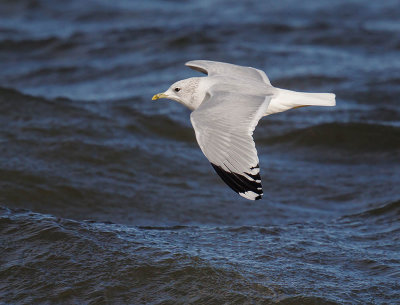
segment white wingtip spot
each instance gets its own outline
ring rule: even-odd
[[[251,191],[247,191],[243,193],[239,193],[239,195],[249,200],[258,200],[262,198],[263,193],[259,194],[256,193]]]
[[[260,168],[259,167],[255,167],[250,170],[250,174],[255,175],[256,175],[260,172]]]

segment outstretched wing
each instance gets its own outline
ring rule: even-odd
[[[195,60],[193,61],[188,61],[185,65],[195,70],[209,75],[210,76],[221,75],[225,75],[234,76],[238,78],[250,79],[254,81],[261,82],[266,84],[271,85],[270,81],[264,72],[260,70],[250,67],[245,67],[227,63],[219,62],[204,60]]]
[[[270,101],[270,96],[260,95],[252,95],[237,93],[219,89],[214,87],[207,94],[206,98],[199,107],[191,115],[191,121],[195,131],[197,141],[201,149],[223,181],[235,191],[245,198],[252,200],[260,199],[263,194],[260,175],[259,161],[252,134],[259,120],[265,113]]]

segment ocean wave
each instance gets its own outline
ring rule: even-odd
[[[1,40],[0,43],[0,50],[3,51],[7,51],[12,50],[16,52],[21,51],[27,52],[31,52],[31,50],[36,50],[39,48],[43,48],[48,47],[58,42],[59,40],[58,38],[54,37],[47,37],[49,38],[37,39],[27,39],[15,40],[9,39]]]
[[[212,303],[243,303],[251,300],[255,303],[300,304],[328,300],[323,298],[308,296],[281,296],[280,286],[259,283],[244,275],[229,264],[215,264],[195,254],[191,254],[180,247],[164,247],[164,243],[169,243],[169,233],[162,230],[159,235],[151,228],[129,228],[119,225],[88,222],[79,222],[31,212],[27,210],[14,210],[0,207],[1,245],[8,258],[0,268],[0,279],[9,285],[1,287],[2,298],[8,302],[39,303],[44,301],[76,303],[99,302],[128,300],[140,303],[175,303],[183,300],[187,303],[207,304]],[[173,230],[185,230],[185,227]]]
[[[13,77],[13,81],[17,81],[26,85],[34,86],[34,84],[41,84],[45,83],[54,85],[57,84],[64,84],[69,85],[72,83],[80,81],[85,81],[89,79],[94,79],[101,76],[101,71],[92,67],[86,66],[79,66],[81,67],[73,66],[56,66],[54,67],[50,67],[40,68],[36,69],[34,68],[30,70],[25,73]]]
[[[300,42],[304,42],[316,44],[327,45],[346,47],[353,46],[380,46],[386,49],[392,49],[392,43],[388,41],[387,36],[381,34],[383,33],[367,31],[363,29],[351,29],[341,28],[339,31],[323,32],[313,35],[309,35],[309,37],[304,37],[296,39]]]
[[[68,37],[64,38],[53,36],[42,38],[33,39],[31,38],[14,40],[12,39],[8,39],[0,40],[0,52],[11,52],[19,54],[29,54],[29,56],[52,54],[53,57],[59,52],[70,51],[75,48],[82,48],[81,43],[85,35],[81,33],[76,33]]]
[[[288,297],[274,303],[272,304],[283,305],[315,305],[322,304],[331,305],[335,305],[339,303],[337,303],[325,298],[315,296],[311,297],[307,296],[297,296],[293,297]]]
[[[238,24],[229,22],[222,24],[206,24],[193,28],[186,29],[185,31],[176,31],[176,29],[164,29],[162,35],[165,38],[163,39],[169,47],[185,47],[197,45],[213,45],[222,43],[232,37],[245,35],[245,33],[250,32],[254,35],[279,34],[287,34],[296,33],[300,31],[323,30],[329,30],[329,25],[321,22],[311,23],[304,25],[298,25],[281,23],[277,22],[259,23],[246,22]],[[243,28],[246,28],[246,32],[243,32]]]
[[[139,229],[148,230],[162,231],[167,230],[167,231],[169,230],[173,231],[178,230],[188,229],[189,228],[188,226],[180,225],[177,225],[173,226],[138,226]]]
[[[76,135],[99,135],[99,131],[104,127],[105,118],[88,109],[87,104],[75,101],[65,98],[48,99],[43,97],[32,96],[21,92],[15,89],[0,87],[0,116],[2,119],[0,124],[8,124],[10,128],[4,131],[10,136],[35,142],[49,139],[42,136],[47,136],[51,138],[59,137],[58,140],[62,141],[62,136],[70,137]]]
[[[398,200],[376,207],[374,207],[360,213],[348,215],[343,217],[347,218],[370,218],[384,217],[388,219],[392,219],[398,221],[400,221],[400,200]]]
[[[128,124],[125,128],[129,131],[137,133],[145,134],[149,134],[166,139],[185,142],[196,142],[193,129],[191,127],[185,126],[165,116],[161,115],[148,115],[140,114],[135,117],[134,123]]]
[[[65,124],[67,117],[72,118],[82,117],[89,113],[82,107],[80,107],[78,103],[74,103],[70,100],[65,98],[49,99],[29,95],[21,92],[15,89],[0,87],[0,117],[1,118],[0,124],[5,124],[13,128],[4,129],[4,131],[15,136],[24,136],[26,133],[19,133],[20,129],[33,128],[41,128],[44,130],[50,130],[57,125]]]
[[[122,300],[129,303],[177,303],[181,302],[202,304],[217,303],[242,304],[247,302],[269,304],[336,304],[335,300],[349,300],[346,289],[335,290],[333,284],[342,279],[343,271],[332,271],[332,266],[346,264],[378,279],[368,283],[371,288],[385,278],[389,286],[394,282],[389,279],[396,277],[396,262],[385,257],[347,257],[348,248],[339,243],[338,258],[332,253],[332,243],[325,230],[330,230],[321,223],[309,231],[308,226],[294,224],[277,232],[265,232],[259,228],[241,227],[234,231],[234,227],[152,226],[131,227],[118,224],[89,221],[76,221],[21,209],[0,208],[1,247],[7,259],[0,268],[0,280],[9,284],[0,287],[3,299],[11,303],[40,303],[44,301],[56,303],[109,302],[117,303]],[[315,278],[307,289],[298,283],[304,276]],[[350,286],[361,281],[356,275],[346,281]],[[366,293],[358,286],[353,286],[354,293]],[[318,277],[330,280],[319,285]],[[394,296],[390,294],[380,297],[386,299]],[[377,290],[374,295],[390,290]],[[272,268],[272,272],[261,268]],[[326,251],[324,259],[320,257]]]
[[[72,103],[72,100],[62,97],[63,98],[49,99],[39,96],[35,96],[22,92],[18,89],[7,87],[0,87],[0,99],[1,101],[0,106],[14,106],[18,107],[19,105],[23,105],[23,103],[41,103],[49,105],[52,104],[56,104],[62,106],[63,103],[70,103],[67,105],[74,107],[77,105]]]
[[[25,132],[48,134],[53,137],[57,135],[62,136],[82,135],[100,137],[113,137],[121,132],[136,135],[154,136],[169,140],[191,143],[196,143],[193,128],[166,115],[148,114],[136,109],[125,103],[114,103],[109,105],[112,114],[105,116],[92,107],[87,107],[88,103],[73,101],[65,98],[49,99],[29,95],[10,88],[0,87],[0,111],[5,120],[23,127]],[[378,124],[355,122],[348,123],[327,123],[295,130],[278,136],[256,138],[257,145],[264,145],[275,146],[290,145],[294,147],[309,147],[314,146],[327,149],[352,151],[357,152],[397,152],[400,148],[400,127]],[[106,106],[98,105],[101,110]],[[387,115],[387,110],[381,112]],[[26,118],[21,121],[17,118]]]
[[[281,135],[269,137],[258,137],[258,133],[256,139],[257,145],[291,145],[297,147],[306,147],[317,146],[321,148],[359,152],[394,152],[400,149],[400,127],[387,125],[368,123],[351,122],[349,123],[326,123],[295,130]],[[132,132],[144,133],[149,135],[153,135],[167,139],[185,142],[195,142],[194,132],[192,126],[183,124],[165,115],[147,115],[137,111],[133,116],[133,121],[125,127]],[[382,109],[381,115],[389,115],[385,109]]]
[[[396,151],[400,149],[400,128],[398,127],[377,124],[359,123],[351,122],[353,123],[327,123],[296,130],[285,134],[265,139],[261,139],[257,142],[272,145],[283,145],[288,144],[301,147],[317,146],[322,148],[326,148],[338,150],[344,150],[362,152],[375,152]]]

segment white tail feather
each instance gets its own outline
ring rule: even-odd
[[[271,99],[269,106],[265,115],[267,115],[284,111],[294,108],[304,106],[336,106],[335,94],[331,93],[311,93],[297,92],[283,89],[275,88],[279,90],[276,95]]]

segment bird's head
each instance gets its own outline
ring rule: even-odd
[[[165,92],[156,94],[152,98],[152,100],[156,100],[161,98],[165,98],[169,99],[174,100],[184,105],[193,110],[195,102],[197,95],[197,89],[199,82],[199,78],[191,78],[182,80],[176,82],[168,88]]]

